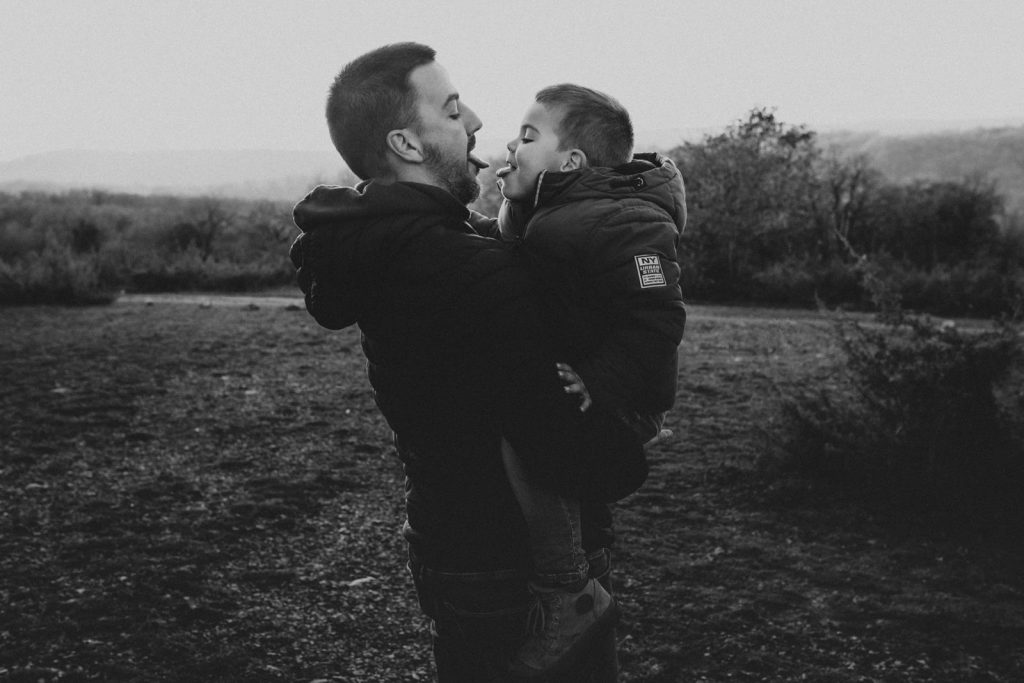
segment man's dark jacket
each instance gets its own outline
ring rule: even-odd
[[[578,400],[565,394],[554,370],[555,361],[535,307],[535,283],[512,246],[477,234],[467,221],[470,212],[445,191],[425,184],[367,182],[356,188],[318,187],[296,206],[293,218],[302,232],[291,251],[309,311],[322,326],[335,330],[358,323],[376,402],[394,432],[406,475],[407,523],[405,533],[417,555],[433,566],[477,570],[517,566],[528,560],[522,516],[506,480],[500,456],[499,437],[504,434],[525,459],[532,476],[555,489],[590,499],[615,500],[639,486],[647,472],[640,452],[606,434],[594,439],[603,422],[578,412]],[[605,504],[587,503],[584,515],[584,545],[601,548],[611,542],[610,515]],[[599,467],[582,468],[583,458],[628,454]],[[598,471],[604,480],[592,483],[575,476],[579,471]]]

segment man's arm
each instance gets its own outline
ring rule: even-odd
[[[488,351],[489,399],[502,433],[522,457],[531,476],[567,494],[579,486],[576,477],[587,447],[582,435],[587,417],[579,411],[577,398],[565,392],[556,367],[558,360],[539,311],[536,281],[532,270],[526,267],[518,250],[508,243],[491,240],[490,247],[477,254],[466,271],[479,274],[472,283],[467,282],[459,302],[466,325],[466,333],[473,335],[476,345]]]

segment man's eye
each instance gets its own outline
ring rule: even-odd
[[[461,112],[456,112],[450,115],[450,119],[457,120],[461,118]]]

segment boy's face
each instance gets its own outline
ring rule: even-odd
[[[506,166],[497,171],[499,189],[505,198],[515,201],[531,200],[535,191],[537,179],[542,170],[555,171],[567,170],[573,150],[559,150],[560,141],[556,131],[561,119],[559,112],[535,101],[526,112],[518,136],[507,144]]]

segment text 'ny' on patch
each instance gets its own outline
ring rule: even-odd
[[[635,255],[635,260],[641,288],[646,288],[666,285],[666,279],[661,264],[660,258],[656,255]]]

